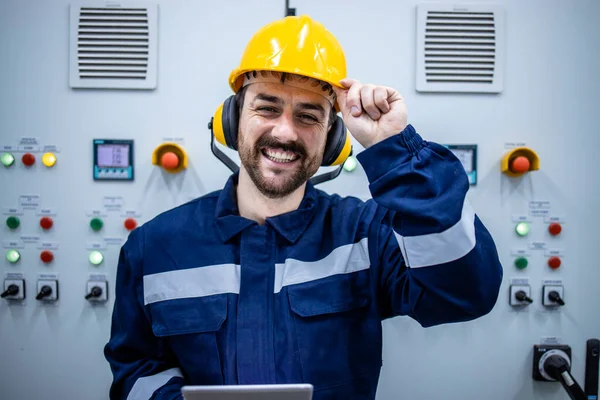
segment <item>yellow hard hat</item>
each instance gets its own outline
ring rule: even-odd
[[[341,88],[339,81],[345,78],[347,73],[345,55],[339,42],[322,24],[313,20],[307,15],[300,16],[289,16],[270,23],[261,28],[251,39],[247,45],[241,59],[240,65],[232,71],[229,77],[229,85],[235,93],[242,87],[244,73],[257,70],[284,72],[311,77]],[[335,107],[339,110],[336,101]]]

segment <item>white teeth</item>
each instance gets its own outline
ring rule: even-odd
[[[292,153],[273,150],[271,150],[267,149],[266,151],[265,149],[265,154],[271,159],[278,162],[288,162],[293,161],[296,157],[296,155]]]

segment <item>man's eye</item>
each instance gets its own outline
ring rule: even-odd
[[[262,111],[270,113],[277,112],[277,110],[273,107],[267,106],[263,106],[256,109],[259,111]]]
[[[318,119],[312,115],[308,114],[303,114],[299,116],[302,119],[306,120],[306,122],[318,122]]]

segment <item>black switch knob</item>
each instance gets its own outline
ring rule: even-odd
[[[560,380],[560,376],[564,371],[568,371],[569,366],[566,360],[562,356],[556,355],[552,355],[544,362],[543,367],[547,374],[554,379],[558,381]]]
[[[46,285],[44,285],[36,297],[37,300],[40,300],[51,295],[52,293],[52,289],[50,286]]]
[[[559,381],[569,396],[570,399],[579,400],[579,399],[584,400],[589,397],[586,396],[580,385],[571,374],[569,364],[563,356],[559,355],[552,355],[544,362],[543,367],[546,373],[552,378]]]
[[[91,298],[96,298],[101,296],[102,294],[102,290],[100,287],[96,286],[94,286],[91,290],[85,297],[85,299],[89,300]]]
[[[532,299],[528,297],[524,291],[520,290],[521,291],[517,291],[515,294],[516,299],[520,301],[525,301],[529,303],[532,303],[533,301]]]
[[[19,289],[18,285],[12,284],[8,286],[7,290],[3,292],[0,296],[3,298],[7,297],[8,296],[13,296],[18,294],[19,293]]]
[[[557,291],[550,291],[548,295],[548,298],[552,301],[557,303],[562,306],[566,305],[565,304],[564,302]]]

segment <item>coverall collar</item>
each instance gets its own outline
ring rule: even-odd
[[[240,216],[236,198],[236,187],[238,180],[238,173],[234,173],[230,177],[220,194],[217,202],[215,215],[216,219],[217,229],[223,241],[226,242],[249,226],[255,224],[255,221]],[[310,180],[306,185],[305,193],[302,201],[297,209],[277,216],[267,218],[265,223],[270,225],[283,237],[290,243],[296,242],[308,226],[315,211],[315,207],[317,200],[317,192]]]

